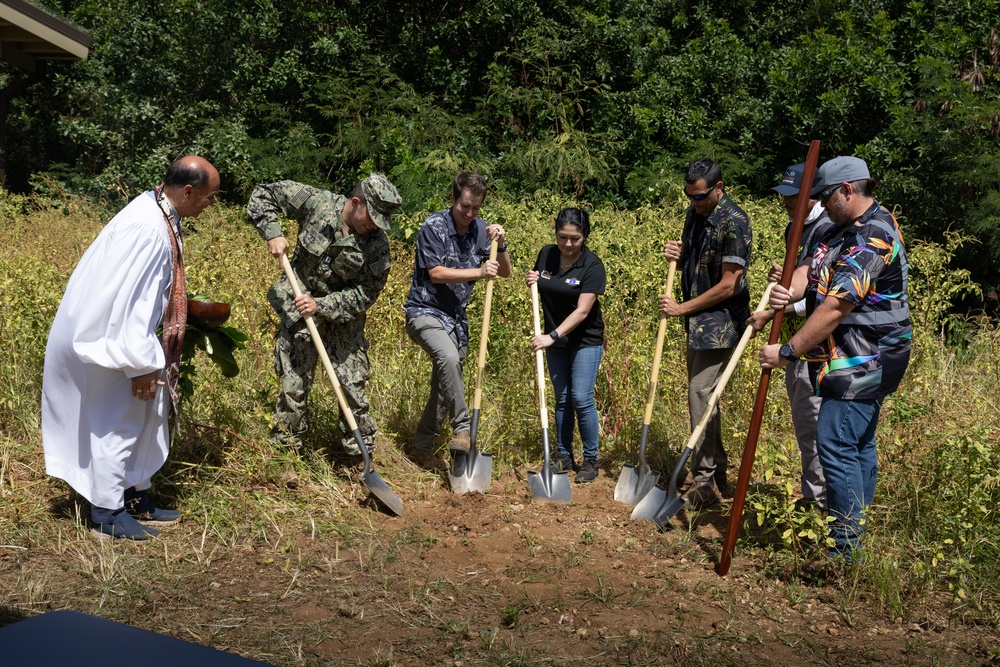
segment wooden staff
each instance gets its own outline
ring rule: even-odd
[[[743,453],[728,526],[717,572],[721,576],[726,576],[731,566],[732,554],[742,521],[742,515],[763,417],[769,385],[771,369],[762,369],[761,376]],[[780,285],[788,289],[796,265],[803,226],[808,213],[810,194],[817,167],[820,141],[812,140],[808,151],[798,199],[787,243]],[[768,345],[777,343],[783,318],[783,309],[778,309],[771,322]]]

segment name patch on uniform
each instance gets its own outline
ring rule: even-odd
[[[579,279],[575,278],[569,278],[565,280],[566,284],[570,285],[571,286],[577,286],[581,284]]]

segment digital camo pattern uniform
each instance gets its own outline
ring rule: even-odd
[[[389,242],[382,228],[355,237],[341,220],[341,213],[347,201],[346,197],[291,181],[259,185],[251,196],[248,206],[248,218],[266,241],[283,234],[278,217],[279,212],[299,223],[298,243],[291,264],[304,292],[313,297],[318,307],[314,320],[369,451],[373,449],[376,426],[371,416],[364,386],[370,375],[367,351],[369,345],[364,333],[367,309],[374,303],[386,283],[391,264]],[[281,379],[281,389],[276,408],[276,432],[296,445],[307,426],[307,400],[317,369],[318,355],[303,319],[293,304],[294,293],[283,273],[268,292],[268,300],[280,317],[281,325],[276,338],[275,369]],[[345,420],[341,414],[342,444],[349,453],[360,453]]]

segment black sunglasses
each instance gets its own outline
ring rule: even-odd
[[[828,199],[841,188],[845,184],[841,183],[829,187],[820,192],[818,198],[821,203],[825,203],[827,199]]]
[[[689,194],[686,190],[684,191],[686,196],[693,201],[701,201],[707,198],[715,189],[718,183],[712,185],[710,189],[706,192],[695,195]]]

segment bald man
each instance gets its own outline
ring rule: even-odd
[[[213,203],[221,182],[218,172],[208,161],[196,156],[184,156],[171,163],[161,185],[136,197],[102,230],[74,270],[50,331],[45,357],[42,403],[42,438],[48,474],[63,479],[90,503],[95,536],[143,541],[159,534],[155,526],[178,522],[181,513],[157,507],[147,494],[152,476],[164,463],[171,443],[167,420],[172,406],[176,412],[176,386],[186,318],[186,296],[180,219],[197,216]],[[162,339],[156,332],[163,325]]]

